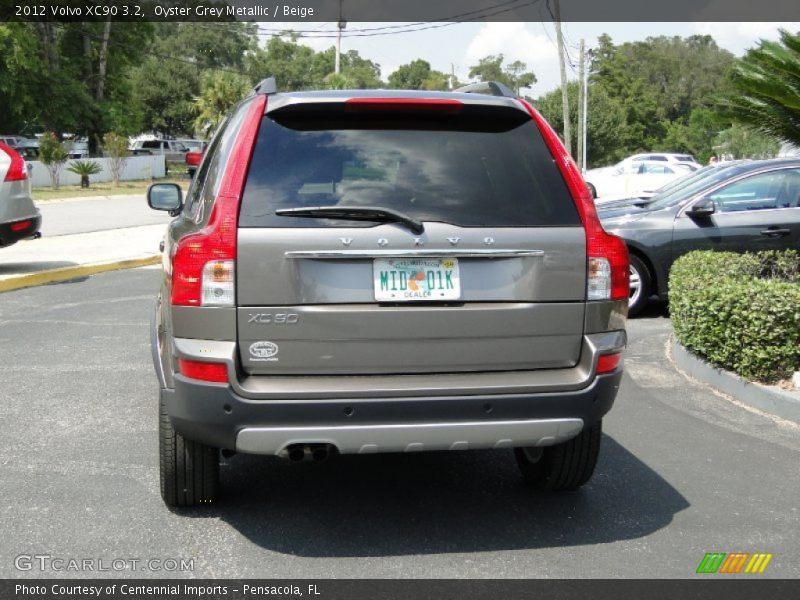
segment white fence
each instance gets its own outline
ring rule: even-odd
[[[121,176],[121,180],[137,180],[164,177],[166,173],[166,163],[164,155],[149,155],[145,156],[132,156],[127,158]],[[31,179],[33,187],[46,187],[51,185],[49,170],[39,161],[27,161],[32,166]],[[82,159],[98,163],[102,169],[100,173],[90,176],[90,182],[105,182],[112,181],[111,173],[108,167],[108,159],[102,158],[93,158],[91,159]],[[60,185],[80,185],[80,176],[66,170],[74,161],[69,159],[63,166],[60,178]]]

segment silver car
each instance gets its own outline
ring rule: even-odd
[[[512,448],[523,476],[539,489],[574,489],[591,478],[600,448],[602,416],[611,408],[619,386],[629,286],[625,243],[602,230],[579,173],[551,128],[535,110],[500,84],[480,84],[456,92],[352,91],[277,93],[268,79],[231,112],[210,143],[184,201],[177,185],[156,183],[148,192],[149,206],[175,214],[165,239],[163,278],[152,324],[152,351],[160,388],[161,495],[169,506],[186,506],[214,501],[218,490],[219,452],[275,455],[292,460],[324,460],[334,454]]]
[[[41,216],[39,210],[35,207],[31,195],[31,185],[24,159],[14,150],[4,143],[0,143],[0,247],[9,246],[22,239],[34,237],[38,237],[41,224]]]

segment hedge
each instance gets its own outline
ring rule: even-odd
[[[796,250],[779,252],[772,251],[746,254],[704,251],[690,253],[678,259],[672,267],[669,279],[670,312],[676,336],[682,345],[716,366],[736,373],[747,379],[769,383],[790,378],[793,372],[800,369],[800,255]]]

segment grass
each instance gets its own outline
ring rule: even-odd
[[[184,192],[190,181],[185,177],[170,177],[154,180],[123,181],[116,187],[110,182],[91,183],[89,188],[82,188],[78,185],[63,185],[57,190],[49,187],[41,188],[33,188],[32,195],[35,202],[44,202],[76,197],[127,195],[145,194],[149,186],[154,182],[163,183],[177,183],[184,187]]]

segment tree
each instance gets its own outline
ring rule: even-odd
[[[107,128],[113,114],[126,114],[118,107],[130,108],[130,68],[139,61],[149,42],[150,23],[105,23],[12,23],[0,25],[0,106],[5,107],[0,116],[0,130],[25,132],[29,135],[43,129],[61,134],[66,131],[89,136],[90,145],[96,145],[97,133]]]
[[[711,155],[714,135],[727,124],[719,121],[713,113],[714,96],[729,86],[728,75],[734,58],[730,53],[719,48],[710,36],[670,37],[652,37],[642,41],[615,45],[610,37],[604,34],[599,37],[591,69],[589,102],[602,93],[615,115],[616,129],[605,154],[597,156],[597,144],[589,144],[589,153],[595,165],[607,164],[635,152],[659,150],[672,151],[691,151],[699,158]],[[593,137],[591,121],[594,115],[590,105],[589,114],[589,136]]]
[[[114,132],[107,132],[103,138],[103,151],[105,156],[108,160],[108,164],[112,179],[115,187],[119,185],[121,177],[128,155],[128,143],[127,138]]]
[[[196,114],[195,107],[195,99],[200,93],[200,83],[198,71],[194,66],[177,61],[161,60],[151,56],[132,74],[134,88],[133,109],[140,117],[139,127],[144,130],[160,132],[166,135],[190,135],[193,131]]]
[[[427,90],[447,90],[450,86],[449,76],[442,72],[432,69],[430,65],[427,61],[421,59],[417,59],[408,64],[402,65],[391,74],[388,79],[389,88],[396,89]]]
[[[328,51],[317,53],[312,48],[296,43],[296,36],[288,35],[284,37],[271,37],[263,49],[258,49],[246,57],[245,72],[253,82],[258,82],[270,75],[275,76],[279,90],[303,90],[323,87],[326,76],[334,71],[333,53]]]
[[[67,170],[80,176],[81,180],[81,188],[90,188],[90,175],[99,174],[102,170],[101,166],[97,162],[85,160],[76,160],[67,169]]]
[[[48,170],[51,180],[51,184],[54,189],[59,189],[61,171],[68,158],[68,154],[59,138],[51,132],[43,134],[39,141],[39,158]]]
[[[598,166],[618,161],[626,155],[620,147],[619,134],[625,122],[626,114],[622,106],[601,88],[595,85],[590,85],[588,97],[588,128],[587,161],[590,166]],[[536,107],[556,131],[563,131],[563,115],[561,90],[556,88],[533,102]],[[567,87],[570,102],[571,120],[577,121],[578,82],[572,81]],[[573,147],[577,147],[577,127],[571,131]]]
[[[183,59],[194,63],[200,71],[209,70],[228,69],[242,72],[248,56],[257,50],[257,24],[237,21],[229,22],[211,22],[201,23],[169,21],[155,24],[153,52]]]
[[[195,101],[195,108],[197,116],[194,122],[194,129],[207,138],[215,131],[232,106],[244,98],[251,86],[249,82],[245,77],[226,71],[210,71],[205,74],[200,95]]]
[[[351,84],[347,87],[359,89],[372,89],[380,87],[384,84],[380,78],[380,65],[368,59],[362,58],[357,50],[351,50],[341,55],[341,73],[346,76]],[[335,63],[335,56],[332,57]]]
[[[733,89],[720,103],[723,113],[742,124],[748,125],[772,137],[795,144],[800,144],[800,33],[793,34],[781,29],[779,42],[762,41],[758,47],[751,50],[735,64],[731,78]]]
[[[687,121],[674,121],[666,125],[666,133],[664,139],[651,149],[676,152],[689,152],[701,163],[706,163],[711,156],[717,154],[714,148],[715,138],[720,129],[721,125],[717,116],[711,109],[701,106],[693,109]]]
[[[527,65],[523,62],[518,60],[511,63],[504,69],[502,65],[504,60],[504,54],[497,55],[491,55],[480,59],[478,64],[471,67],[469,73],[470,78],[478,77],[480,81],[497,81],[503,83],[519,94],[522,88],[528,88],[538,80],[532,71],[526,71]]]
[[[736,159],[763,159],[776,157],[781,145],[771,136],[766,135],[755,129],[737,124],[734,124],[729,128],[719,132],[714,139],[714,147],[718,155]]]

